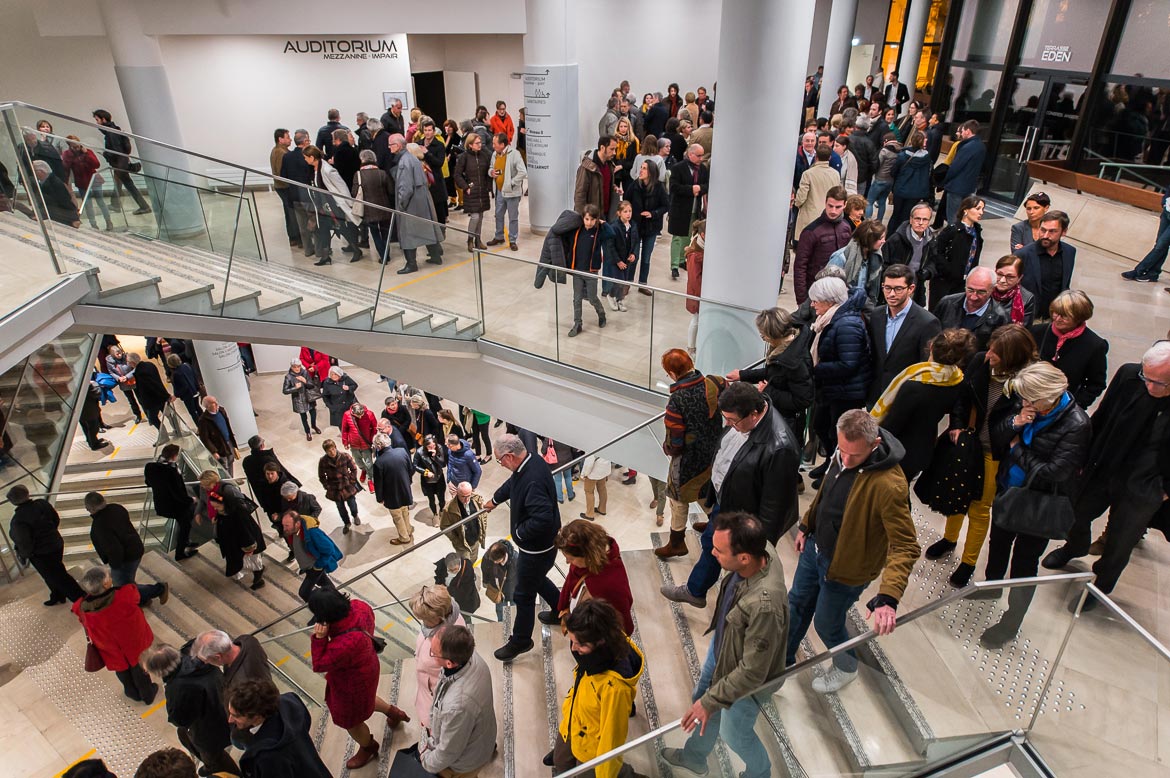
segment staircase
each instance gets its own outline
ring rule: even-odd
[[[143,485],[143,467],[154,458],[149,452],[145,455],[93,462],[71,462],[66,464],[59,488],[61,493],[52,501],[61,519],[59,530],[65,542],[64,558],[67,565],[94,557],[94,550],[89,538],[91,519],[84,505],[84,495],[92,490],[106,494],[107,501],[117,503],[126,508],[134,525],[139,528],[147,549],[161,548],[167,531],[169,520],[158,516],[150,509],[151,501],[150,489]]]
[[[163,242],[129,232],[107,232],[88,228],[74,229],[55,224],[55,248],[67,270],[86,273],[92,292],[86,301],[92,304],[292,323],[470,340],[483,333],[480,319],[447,311],[384,291],[376,291],[378,274],[370,275],[366,285],[343,277],[339,264],[320,272],[236,255],[230,258],[195,246]],[[6,245],[48,252],[36,223],[16,213],[0,213],[0,251]]]

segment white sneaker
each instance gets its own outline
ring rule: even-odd
[[[628,311],[628,309],[623,300],[617,300],[617,306],[618,310],[623,312]]]
[[[619,302],[616,298],[612,297],[608,297],[612,310],[616,311],[620,310]]]
[[[245,576],[245,571],[241,571],[239,572],[233,576],[234,580],[238,581],[242,580]]]
[[[858,675],[857,671],[849,672],[845,672],[833,666],[828,672],[821,676],[813,679],[812,684],[813,690],[822,694],[835,693],[856,679]]]

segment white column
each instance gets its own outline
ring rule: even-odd
[[[208,394],[215,397],[221,406],[227,409],[237,443],[242,447],[246,447],[246,442],[251,436],[259,434],[238,345],[234,342],[195,340],[194,345],[201,375]]]
[[[763,355],[762,345],[754,325],[754,311],[776,305],[787,222],[788,197],[772,196],[767,214],[759,213],[759,193],[776,191],[776,172],[751,155],[734,152],[742,138],[742,119],[754,126],[779,128],[780,149],[788,137],[795,145],[803,92],[803,74],[809,53],[809,30],[814,10],[812,2],[777,2],[773,0],[744,0],[722,4],[718,70],[719,92],[713,143],[702,297],[746,307],[746,312],[706,305],[701,306],[697,346],[697,361],[703,372],[720,373],[749,364]]]
[[[99,0],[98,6],[115,65],[115,73],[127,112],[127,121],[136,134],[181,147],[183,140],[169,82],[157,40],[143,32],[133,0]],[[191,160],[187,155],[150,145],[145,148],[136,141],[133,153],[144,160],[143,172],[156,180],[148,180],[148,190],[157,219],[164,233],[177,238],[192,237],[206,231],[197,192],[182,184],[195,185],[196,181],[188,172]]]
[[[578,163],[578,79],[574,36],[570,30],[573,13],[567,0],[530,0],[526,4],[527,31],[523,39],[524,60],[523,83],[526,118],[526,149],[529,186],[529,220],[533,229],[542,232],[550,228],[562,211],[572,207],[573,182]]]
[[[899,81],[907,85],[911,99],[914,99],[923,46],[926,25],[931,5],[931,0],[911,0],[909,14],[902,41],[900,58],[898,66]]]
[[[833,0],[827,36],[824,63],[825,68],[822,80],[817,115],[828,117],[830,107],[836,98],[837,90],[847,79],[857,12],[857,0]]]

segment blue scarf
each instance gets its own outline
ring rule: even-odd
[[[1046,414],[1037,414],[1036,418],[1022,428],[1019,435],[1020,441],[1017,445],[1030,446],[1035,434],[1051,424],[1061,411],[1067,407],[1072,401],[1071,395],[1066,391],[1056,405]],[[1027,480],[1027,474],[1018,464],[1012,464],[1009,470],[1007,481],[1009,487],[1019,487],[1024,486]]]

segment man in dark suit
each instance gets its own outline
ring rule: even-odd
[[[1076,249],[1062,240],[1068,228],[1070,218],[1063,211],[1049,210],[1041,219],[1038,240],[1013,253],[1021,258],[1021,286],[1031,292],[1036,298],[1035,306],[1036,320],[1050,319],[1049,306],[1059,293],[1070,288],[1072,275],[1075,263]]]
[[[886,304],[875,308],[869,320],[869,330],[874,354],[874,378],[867,404],[871,407],[894,378],[908,366],[925,360],[930,341],[941,332],[941,325],[936,317],[912,299],[916,289],[916,274],[906,264],[892,264],[884,270],[882,276],[882,289]]]
[[[332,145],[332,163],[347,187],[353,187],[356,172],[361,166],[358,151],[349,142],[349,133],[345,130],[336,130],[332,135],[331,141]]]
[[[144,468],[144,482],[152,491],[154,511],[160,516],[174,520],[176,529],[175,557],[178,562],[198,553],[198,549],[189,543],[191,527],[196,503],[185,485],[183,476],[177,465],[181,449],[176,443],[164,446],[158,459],[146,464]]]
[[[134,372],[136,381],[135,392],[149,424],[157,429],[161,427],[161,417],[166,404],[175,399],[165,385],[156,365],[151,360],[143,361],[138,353],[130,353],[126,359]]]
[[[293,133],[294,148],[285,153],[281,159],[279,176],[310,186],[314,178],[314,171],[306,161],[302,151],[310,145],[309,132],[304,129],[298,129]],[[309,228],[309,204],[306,191],[303,187],[292,187],[288,199],[297,222],[305,257],[314,257],[314,231]]]
[[[906,85],[899,82],[897,72],[891,72],[889,82],[884,88],[885,102],[886,106],[895,109],[895,115],[900,115],[904,104],[909,101],[910,97],[909,92]]]
[[[496,439],[494,450],[497,461],[512,473],[483,507],[488,512],[504,501],[509,501],[511,538],[518,548],[517,580],[514,597],[516,612],[512,633],[505,645],[494,652],[495,658],[506,662],[533,648],[532,632],[535,624],[535,603],[538,594],[555,612],[560,590],[547,576],[556,559],[555,539],[560,526],[560,518],[551,471],[547,463],[528,449],[517,435],[505,434]]]
[[[995,273],[988,267],[977,266],[967,275],[965,291],[945,296],[936,305],[934,313],[943,329],[958,328],[967,329],[975,335],[979,351],[986,350],[991,334],[1000,326],[1011,323],[1010,313],[990,296],[995,283]]]
[[[48,606],[77,601],[85,594],[63,564],[64,543],[58,529],[60,518],[53,506],[45,499],[32,499],[26,486],[18,484],[7,491],[6,498],[14,507],[9,533],[18,558],[23,564],[31,564],[49,588],[51,597],[42,604]]]

